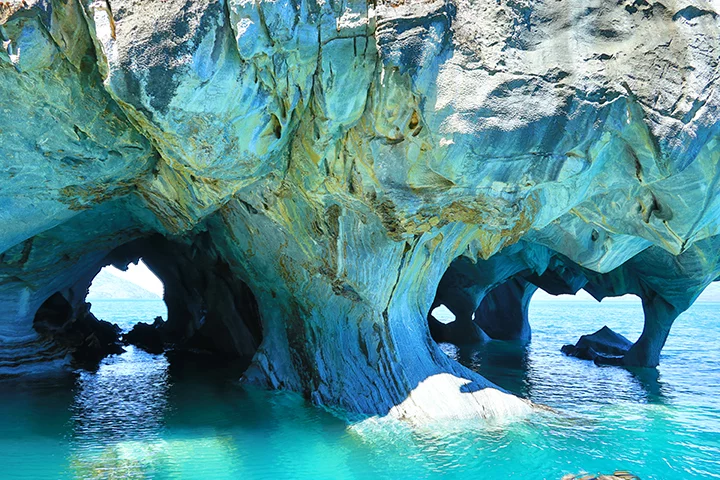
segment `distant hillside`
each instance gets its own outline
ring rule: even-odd
[[[702,294],[698,297],[697,302],[720,302],[720,282],[714,282],[708,286]]]
[[[90,301],[94,300],[111,299],[115,300],[120,299],[128,299],[137,300],[144,299],[151,300],[161,299],[160,296],[141,287],[136,284],[120,278],[104,270],[102,270],[94,279],[90,287],[87,299]]]
[[[535,302],[543,301],[558,302],[575,302],[579,301],[594,302],[596,301],[590,294],[581,289],[576,295],[563,295],[555,296],[538,289],[531,299]],[[698,298],[695,302],[702,303],[720,303],[720,282],[712,282]],[[640,299],[633,295],[627,295],[620,297],[609,297],[604,299],[603,302],[635,302],[640,303]]]

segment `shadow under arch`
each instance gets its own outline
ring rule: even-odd
[[[546,248],[519,243],[509,247],[487,259],[472,259],[462,256],[455,259],[441,278],[431,310],[443,304],[455,315],[456,320],[450,324],[439,324],[431,314],[428,319],[432,336],[437,342],[450,342],[459,345],[481,342],[491,339],[517,342],[523,344],[531,340],[531,330],[528,319],[529,302],[538,287],[554,295],[575,293],[586,285],[587,280],[581,268]]]
[[[442,304],[456,316],[455,322],[446,324],[429,315],[428,322],[432,337],[451,358],[482,375],[491,381],[517,394],[525,395],[529,387],[526,372],[529,360],[528,349],[531,339],[529,316],[530,300],[538,289],[552,295],[574,295],[584,289],[597,301],[630,293],[641,297],[643,309],[644,333],[655,324],[655,316],[666,311],[668,318],[673,318],[674,309],[657,293],[645,285],[636,271],[643,265],[633,261],[607,273],[593,272],[576,264],[561,254],[536,246],[521,243],[509,247],[487,259],[472,259],[462,256],[452,262],[440,281],[431,311]],[[662,389],[657,380],[657,371],[644,373],[639,369],[657,366],[657,348],[656,355],[637,357],[629,355],[627,361],[621,354],[616,364],[627,368],[650,397],[661,395]],[[636,351],[639,340],[634,344],[629,341],[625,353]],[[664,329],[657,338],[662,345],[668,329]],[[556,349],[559,355],[562,345],[559,341]]]
[[[85,300],[91,282],[104,266],[112,265],[124,271],[130,263],[136,263],[142,258],[148,268],[164,285],[164,299],[168,315],[167,321],[154,324],[162,338],[164,348],[175,353],[207,353],[226,359],[241,360],[246,367],[263,339],[262,328],[257,302],[249,286],[232,273],[228,264],[214,249],[206,236],[201,234],[188,241],[176,241],[156,234],[128,242],[112,250],[74,285],[67,289],[53,293],[40,307],[35,314],[34,327],[43,337],[52,338],[59,347],[69,349],[80,364],[97,362],[106,355],[123,352],[119,342],[119,329],[114,325],[96,318],[90,310],[91,304]]]

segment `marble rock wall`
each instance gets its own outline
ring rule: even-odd
[[[228,0],[147,2],[136,0],[12,0],[0,3],[0,359],[2,375],[65,362],[63,353],[31,328],[36,310],[58,291],[73,305],[82,303],[89,280],[125,246],[161,237],[177,247],[157,256],[157,270],[181,268],[198,284],[176,287],[206,305],[253,297],[258,312],[218,305],[216,331],[233,339],[222,348],[256,352],[245,381],[299,392],[316,402],[353,412],[419,419],[506,415],[526,412],[529,406],[446,357],[431,339],[427,316],[443,281],[461,261],[482,280],[467,284],[466,308],[474,313],[487,296],[484,317],[491,323],[493,310],[519,299],[520,325],[512,335],[527,339],[521,312],[531,284],[561,291],[585,288],[597,297],[631,292],[644,298],[646,332],[626,356],[628,364],[654,365],[673,319],[718,275],[717,241],[720,225],[718,185],[718,14],[709,4],[693,1],[654,3],[586,1],[400,1]],[[188,309],[190,320],[179,328],[199,322],[200,309]]]

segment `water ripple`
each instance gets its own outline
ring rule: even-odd
[[[558,414],[539,412],[515,424],[443,424],[414,429],[403,422],[373,419],[350,426],[293,394],[243,389],[233,378],[214,368],[184,369],[169,368],[166,358],[130,348],[126,354],[106,359],[96,372],[78,372],[73,376],[29,382],[0,383],[0,442],[1,478],[24,479],[59,478],[106,479],[303,479],[504,478],[557,479],[567,473],[631,470],[646,480],[720,478],[720,378],[717,311],[714,306],[696,306],[677,321],[658,370],[628,370],[602,366],[563,356],[558,348],[606,324],[634,340],[643,322],[639,305],[607,304],[583,307],[547,304],[530,308],[534,342],[527,348],[496,341],[477,349],[442,345],[444,351],[510,391],[555,408]],[[118,305],[118,318],[131,325],[135,314]]]

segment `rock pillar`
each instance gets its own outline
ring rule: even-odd
[[[489,337],[494,339],[519,341],[525,343],[529,342],[531,337],[531,330],[528,318],[529,303],[537,287],[520,277],[514,277],[498,286],[486,294],[475,314],[475,321]]]
[[[437,285],[458,243],[446,239],[458,239],[464,227],[449,227],[437,234],[421,235],[405,242],[388,237],[380,221],[372,215],[359,216],[358,212],[336,205],[330,205],[319,215],[312,213],[317,208],[297,198],[284,200],[263,215],[258,207],[248,208],[240,202],[231,202],[211,221],[212,232],[226,231],[224,236],[213,234],[214,241],[238,277],[245,278],[257,297],[264,337],[244,380],[261,386],[298,391],[317,404],[337,406],[354,413],[432,419],[454,417],[479,417],[517,413],[528,410],[525,402],[503,392],[482,377],[448,358],[430,338],[426,319]],[[291,219],[299,215],[308,219],[307,225],[314,224],[318,233],[297,227]],[[276,214],[290,208],[298,210],[287,220]]]
[[[644,312],[644,326],[642,334],[625,355],[622,363],[627,366],[654,367],[659,366],[660,355],[674,321],[681,312],[659,295],[654,294],[641,298]]]

